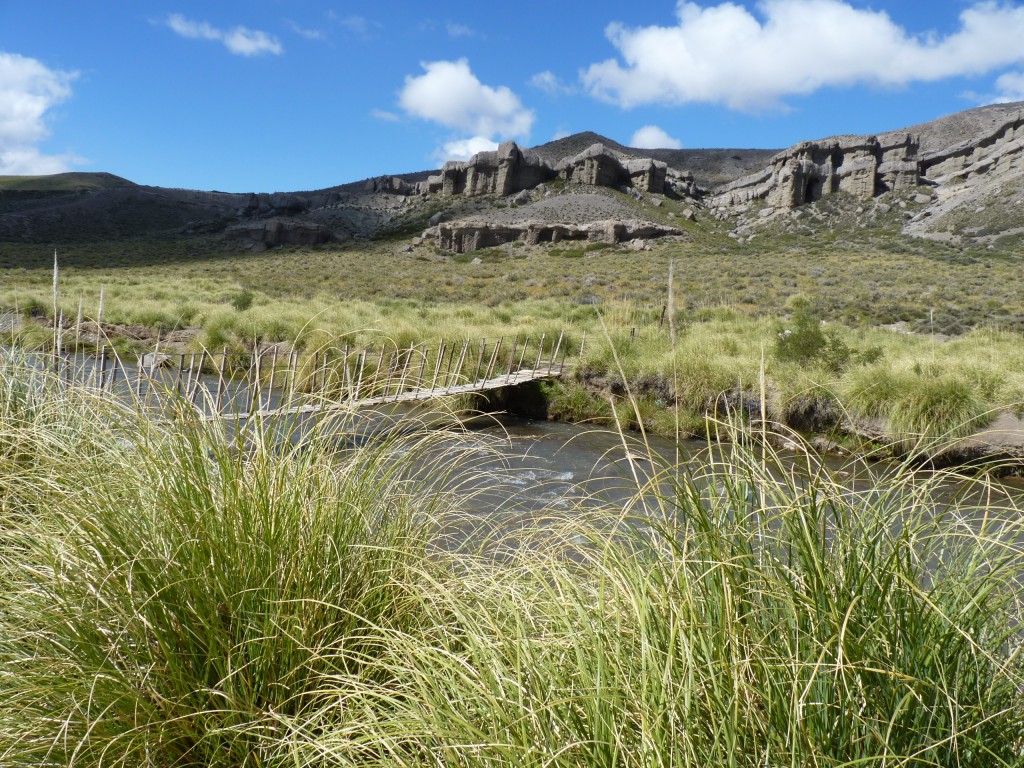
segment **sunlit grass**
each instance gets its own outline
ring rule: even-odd
[[[927,479],[900,465],[843,479],[809,458],[803,467],[739,443],[678,465],[655,463],[632,505],[611,508],[598,502],[484,532],[437,483],[462,463],[448,435],[334,447],[314,430],[294,445],[268,423],[235,438],[187,416],[158,424],[83,392],[55,389],[47,375],[8,358],[0,372],[0,584],[0,764],[15,766],[571,766],[886,765],[1016,766],[1024,753],[1020,587],[1024,569],[1020,498],[985,480],[938,472]]]

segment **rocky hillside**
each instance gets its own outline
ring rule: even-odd
[[[220,242],[222,247],[255,250],[286,244],[319,244],[375,237],[390,232],[426,234],[445,247],[463,250],[507,241],[544,242],[565,239],[612,240],[677,234],[667,216],[654,211],[666,199],[676,200],[673,214],[701,222],[723,221],[737,239],[771,227],[813,235],[823,199],[830,211],[850,214],[832,218],[854,228],[881,221],[895,233],[958,242],[1019,246],[1024,229],[1024,103],[972,109],[923,124],[870,136],[836,136],[801,143],[781,151],[749,149],[648,150],[627,147],[592,132],[581,133],[526,150],[510,142],[463,163],[448,163],[443,169],[376,178],[316,191],[266,194],[241,194],[147,187],[106,173],[64,174],[46,177],[0,177],[0,242],[42,243],[107,242],[127,238],[151,240],[198,238]]]
[[[664,163],[669,167],[681,172],[691,174],[699,185],[710,189],[750,173],[764,166],[778,150],[764,149],[641,149],[627,147],[593,132],[583,132],[536,147],[531,150],[552,165],[571,157],[596,144],[600,144],[625,157],[637,159],[650,158]]]
[[[798,214],[800,210],[830,196],[862,208],[869,203],[872,212],[887,213],[895,203],[904,211],[904,234],[954,242],[990,243],[1010,237],[1018,243],[1024,231],[1021,220],[1024,203],[1024,102],[978,108],[905,129],[869,136],[838,136],[800,143],[773,156],[763,169],[718,187],[705,201],[718,219],[738,216],[756,208],[756,219],[747,218],[743,224],[766,223],[780,215]]]

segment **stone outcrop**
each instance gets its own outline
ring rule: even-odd
[[[554,223],[538,221],[528,221],[505,224],[485,221],[461,220],[456,222],[442,223],[425,231],[422,238],[436,240],[439,247],[458,253],[463,253],[519,241],[531,245],[569,241],[603,242],[612,244],[641,239],[649,239],[681,234],[678,229],[652,222],[636,220],[606,220],[580,224]]]
[[[885,192],[912,189],[920,183],[921,169],[918,137],[905,133],[884,136],[845,137],[819,141],[803,142],[774,156],[766,169],[726,185],[716,191],[712,204],[718,206],[740,205],[755,200],[761,200],[778,209],[791,209],[841,191],[861,200],[867,200]]]
[[[325,226],[307,221],[274,218],[243,223],[229,229],[227,233],[230,237],[247,240],[268,247],[280,245],[312,245],[330,242],[334,240],[333,232]]]
[[[980,175],[1016,171],[1024,167],[1024,112],[1018,111],[1008,117],[1006,121],[994,129],[968,140],[929,153],[921,159],[921,173],[931,184],[952,181],[969,181]]]
[[[440,176],[432,176],[417,185],[416,191],[422,194],[438,192],[450,196],[457,195],[476,196],[489,194],[506,196],[530,189],[558,177],[571,184],[617,188],[631,187],[642,192],[660,194],[665,191],[668,168],[665,163],[648,158],[623,158],[601,144],[595,144],[573,157],[564,159],[554,168],[530,150],[522,150],[512,141],[501,144],[497,150],[478,153],[466,162],[446,162]],[[691,176],[682,186],[686,189],[693,188]]]
[[[601,144],[594,144],[573,157],[565,159],[559,163],[556,169],[560,178],[568,183],[616,188],[626,186],[645,192],[660,194],[664,192],[667,169],[667,164],[648,158],[623,160],[615,153]]]
[[[477,153],[467,162],[448,161],[442,169],[442,194],[474,196],[492,194],[504,196],[534,187],[554,177],[554,172],[541,158],[528,151],[520,150],[514,141],[501,143],[497,150]]]
[[[365,191],[371,193],[377,193],[407,196],[417,193],[417,187],[408,183],[399,177],[393,176],[382,176],[367,180],[365,184]]]

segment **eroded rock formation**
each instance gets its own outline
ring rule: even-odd
[[[1024,112],[1018,111],[995,129],[973,138],[926,154],[921,160],[921,175],[933,183],[968,181],[982,174],[1018,171],[1024,167]]]
[[[790,209],[842,191],[858,199],[866,200],[884,192],[911,189],[918,185],[920,177],[919,140],[913,134],[898,134],[880,138],[874,136],[837,138],[828,140],[803,142],[774,156],[766,169],[726,185],[716,191],[712,204],[727,206],[741,204],[755,200],[764,200],[768,206],[780,209]]]
[[[449,161],[442,167],[442,192],[447,195],[463,195],[471,196],[494,194],[504,196],[534,187],[555,177],[555,173],[542,159],[530,152],[521,150],[513,141],[502,143],[496,151],[479,152],[466,162]]]
[[[365,187],[365,191],[369,193],[377,193],[407,196],[417,193],[417,186],[408,183],[399,177],[393,176],[382,176],[367,180]]]
[[[433,176],[416,187],[420,193],[440,192],[446,195],[476,196],[490,194],[505,196],[531,189],[558,176],[568,183],[616,188],[631,187],[642,192],[660,194],[664,192],[668,167],[665,163],[648,158],[634,159],[623,159],[602,144],[595,144],[573,157],[564,159],[554,168],[530,150],[522,150],[512,141],[500,145],[498,150],[478,153],[466,162],[446,162],[440,176]]]
[[[312,245],[330,242],[334,239],[332,231],[328,228],[319,224],[301,220],[272,218],[270,219],[247,222],[230,228],[227,233],[230,237],[246,240],[269,247],[279,245]]]
[[[422,238],[436,240],[439,247],[458,253],[462,253],[519,241],[532,245],[543,243],[558,243],[564,241],[580,241],[616,243],[681,234],[677,229],[652,222],[636,220],[608,220],[579,224],[556,223],[533,221],[503,224],[485,221],[461,220],[456,222],[442,223],[425,231]]]
[[[616,188],[624,186],[632,187],[643,192],[659,194],[663,193],[667,171],[667,164],[648,158],[623,160],[612,151],[601,144],[594,144],[573,157],[561,161],[556,168],[559,176],[568,183]]]

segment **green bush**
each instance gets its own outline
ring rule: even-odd
[[[792,302],[794,310],[789,325],[777,327],[773,354],[777,360],[805,366],[817,365],[834,374],[841,373],[854,364],[871,364],[881,358],[883,354],[881,347],[872,347],[859,351],[850,347],[835,329],[823,330],[821,319],[806,299]]]

